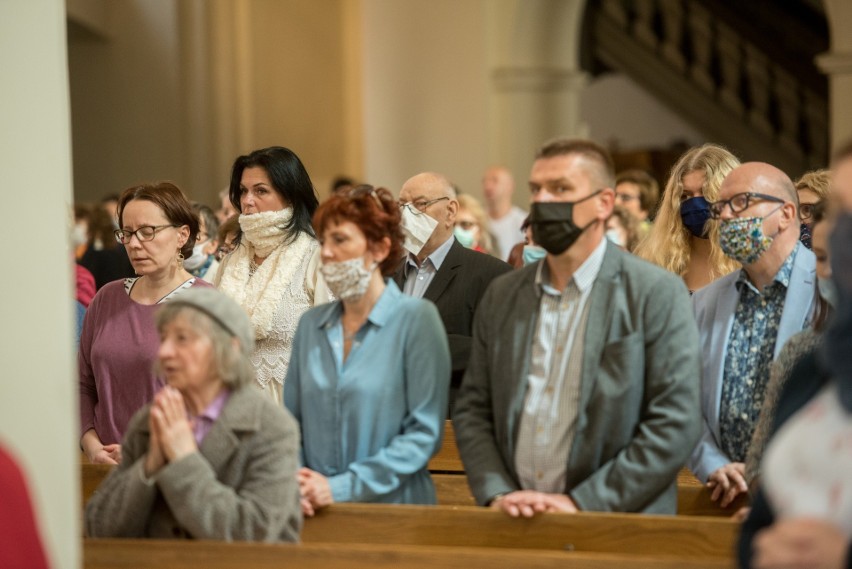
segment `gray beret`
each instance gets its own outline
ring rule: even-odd
[[[242,350],[246,355],[250,355],[254,348],[254,332],[247,314],[244,309],[228,296],[214,288],[204,287],[193,287],[188,290],[183,291],[167,301],[169,305],[187,306],[197,309],[211,318],[233,336],[239,339]]]

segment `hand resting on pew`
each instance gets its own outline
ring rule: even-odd
[[[330,485],[328,479],[320,473],[305,467],[301,467],[298,473],[298,478],[301,500],[301,504],[303,515],[310,517],[314,515],[318,509],[328,506],[334,502]]]
[[[741,462],[733,462],[719,468],[710,474],[706,486],[713,491],[710,498],[715,502],[721,498],[720,506],[724,508],[733,502],[740,494],[744,494],[748,492],[748,486],[745,479],[745,465]]]
[[[512,517],[521,517],[531,518],[538,514],[559,512],[564,513],[576,513],[578,510],[571,498],[563,494],[548,493],[531,490],[520,490],[499,496],[492,500],[490,505],[492,509],[500,510]]]

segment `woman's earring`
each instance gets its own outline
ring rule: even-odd
[[[180,250],[178,250],[177,255],[177,266],[179,269],[184,267],[184,256]]]

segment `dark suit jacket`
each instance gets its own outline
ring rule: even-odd
[[[575,438],[567,462],[566,492],[581,510],[675,514],[677,502],[676,476],[700,435],[698,330],[690,313],[689,295],[681,279],[609,244],[589,298],[589,315],[585,331],[579,404]],[[485,295],[475,321],[472,353],[453,416],[456,438],[472,492],[479,504],[486,504],[496,495],[522,489],[515,468],[518,428],[527,391],[531,346],[536,332],[541,291],[535,284],[537,263],[496,279]]]
[[[448,336],[452,367],[451,386],[457,388],[460,384],[471,353],[473,320],[476,309],[488,286],[494,278],[513,269],[510,265],[492,256],[465,248],[453,237],[453,243],[444,261],[424,294],[424,298],[433,302],[437,307]],[[404,290],[406,257],[394,276],[394,281]]]

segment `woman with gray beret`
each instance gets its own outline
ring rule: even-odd
[[[92,537],[130,537],[177,538],[260,541],[298,541],[302,520],[297,479],[298,427],[290,414],[251,386],[255,370],[249,359],[254,343],[254,333],[244,309],[216,289],[191,289],[163,306],[155,316],[160,338],[157,368],[167,384],[152,401],[132,418],[123,442],[123,459],[87,503],[85,522],[87,534]]]

